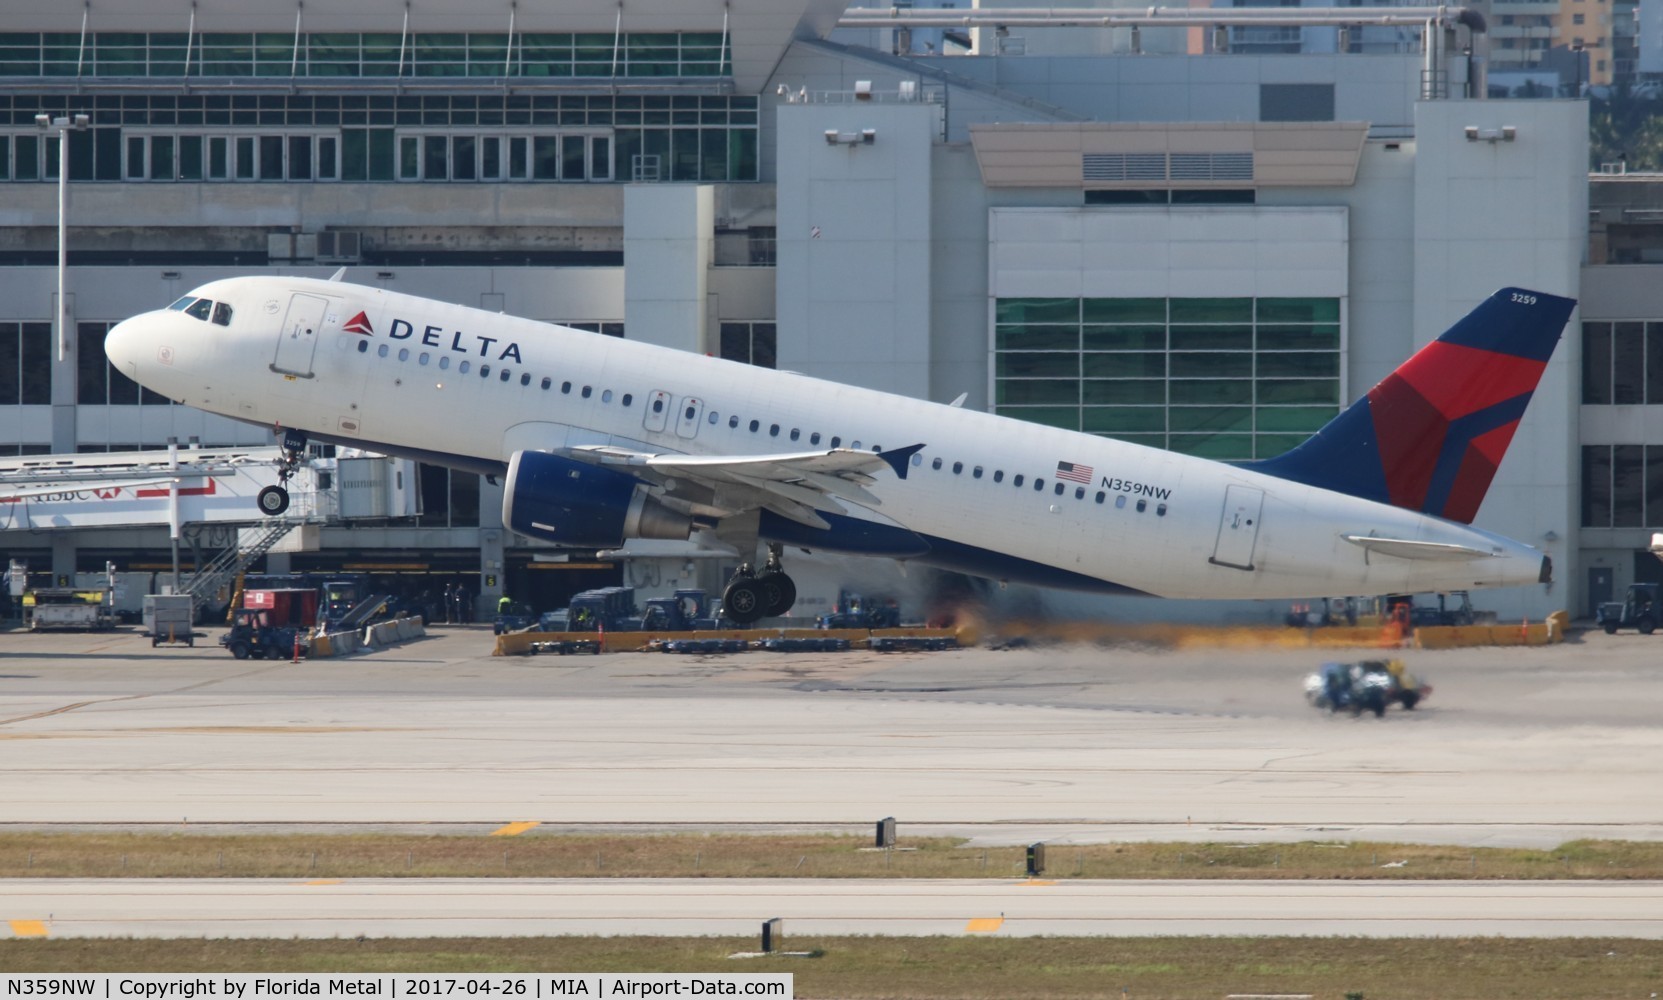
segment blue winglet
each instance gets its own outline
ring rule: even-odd
[[[921,451],[926,445],[921,443],[911,446],[880,452],[878,456],[891,466],[898,478],[905,480],[907,477],[910,460],[913,455]]]

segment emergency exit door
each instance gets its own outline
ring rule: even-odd
[[[1259,526],[1264,491],[1249,487],[1232,485],[1228,487],[1214,551],[1209,561],[1214,564],[1250,571],[1255,569],[1253,558]]]
[[[281,330],[272,370],[284,374],[311,377],[314,353],[328,305],[327,299],[311,295],[297,293],[292,296]]]

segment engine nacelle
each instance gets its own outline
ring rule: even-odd
[[[646,486],[628,474],[539,451],[517,451],[511,458],[504,489],[503,521],[511,530],[530,537],[580,547],[606,548],[621,545],[626,538],[688,539],[693,526],[691,518],[675,511],[650,495]]]

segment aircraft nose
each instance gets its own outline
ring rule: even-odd
[[[107,332],[104,347],[107,358],[120,372],[135,379],[145,337],[142,329],[143,317],[134,317],[117,324]]]

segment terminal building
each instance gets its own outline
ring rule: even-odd
[[[1272,457],[1302,440],[1495,289],[1512,284],[1584,299],[1476,523],[1543,548],[1555,561],[1555,585],[1483,594],[1478,603],[1507,616],[1573,609],[1643,573],[1646,526],[1663,527],[1663,474],[1651,475],[1648,347],[1657,281],[1589,263],[1588,109],[1584,100],[1487,100],[1484,20],[1425,7],[1390,30],[1342,23],[1370,8],[1301,9],[1300,45],[1270,46],[1252,8],[1145,10],[1094,26],[1049,7],[1015,23],[908,7],[858,10],[839,0],[574,0],[543,11],[512,4],[136,0],[115,10],[0,3],[0,455],[117,452],[194,440],[207,447],[271,444],[271,431],[177,406],[130,383],[104,361],[102,338],[111,324],[224,275],[347,273],[347,280],[936,400],[1224,460]],[[504,592],[549,607],[588,585],[719,586],[729,553],[653,542],[618,553],[563,554],[502,527],[498,483],[422,465],[420,513],[323,528],[313,550],[267,556],[268,569],[385,571],[434,588],[461,581],[488,602]],[[165,530],[0,531],[0,554],[59,574],[164,563]],[[88,121],[68,134],[67,269],[62,356],[55,335],[59,138],[36,117]],[[827,610],[851,571],[838,562],[811,573],[799,560],[799,614]]]

